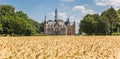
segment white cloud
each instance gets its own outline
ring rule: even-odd
[[[72,22],[76,20],[74,16],[69,16],[66,14],[67,13],[62,12],[58,12],[58,18],[63,20],[66,21],[68,17],[69,17],[70,20]],[[52,15],[55,16],[55,14],[56,13],[52,12]]]
[[[66,13],[58,12],[59,17],[64,20],[68,19],[67,18],[67,14]]]
[[[83,13],[84,14],[94,14],[96,12],[92,11],[94,10],[88,9],[84,6],[78,5],[80,6],[75,6],[73,7],[73,11],[79,11]]]
[[[85,10],[84,13],[87,14],[94,14],[95,12],[93,10],[89,9],[90,10]]]
[[[67,10],[69,7],[64,4],[60,4],[61,7]]]
[[[71,16],[70,19],[75,20],[75,17],[73,16]]]
[[[75,0],[62,0],[60,1],[67,2],[73,2]]]
[[[64,20],[68,19],[67,18],[67,14],[63,12],[58,12],[58,18]],[[55,16],[55,13],[53,11],[52,14],[53,15]]]
[[[96,4],[96,5],[103,6],[112,6],[116,8],[116,9],[119,8],[120,8],[120,3],[119,5],[120,1],[120,0],[95,0]]]
[[[73,11],[84,11],[85,9],[85,7],[83,6],[75,6],[73,9]]]

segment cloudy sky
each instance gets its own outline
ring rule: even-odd
[[[20,11],[21,10],[25,12],[29,17],[39,22],[45,21],[44,20],[44,16],[46,13],[47,19],[49,19],[53,20],[54,18],[54,14],[55,8],[57,8],[59,13],[57,14],[59,14],[59,18],[65,20],[69,17],[71,21],[74,21],[75,19],[76,25],[76,32],[78,32],[78,25],[80,21],[83,17],[84,16],[87,14],[92,14],[96,13],[100,14],[101,12],[105,10],[111,6],[112,6],[116,9],[119,9],[120,7],[120,0],[0,0],[0,4],[7,4],[11,5],[15,7],[16,11]]]

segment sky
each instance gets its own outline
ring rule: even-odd
[[[111,6],[115,8],[116,10],[120,8],[120,0],[0,0],[0,4],[4,4],[11,5],[15,7],[15,11],[21,11],[21,10],[29,16],[29,18],[35,19],[34,20],[39,22],[43,22],[44,20],[45,15],[47,16],[47,20],[54,20],[54,12],[57,7],[58,12],[58,16],[60,20],[61,19],[65,21],[66,21],[66,20],[69,16],[70,20],[71,21],[75,21],[76,23],[76,33],[78,33],[79,26],[80,20],[82,20],[83,17],[87,14],[97,14],[95,13],[99,14],[108,8],[112,7]]]

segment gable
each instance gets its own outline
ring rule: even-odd
[[[56,27],[54,28],[59,27],[59,23],[57,22],[53,25]]]

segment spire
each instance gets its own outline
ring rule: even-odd
[[[68,17],[67,19],[67,23],[70,24],[70,21]]]
[[[45,16],[44,24],[46,24],[46,13]]]
[[[75,19],[73,23],[74,23],[73,25],[75,26],[75,25]]]
[[[70,21],[68,17],[67,20],[65,23],[66,25],[70,25]]]
[[[55,22],[57,22],[58,17],[58,13],[56,8],[55,10]]]

